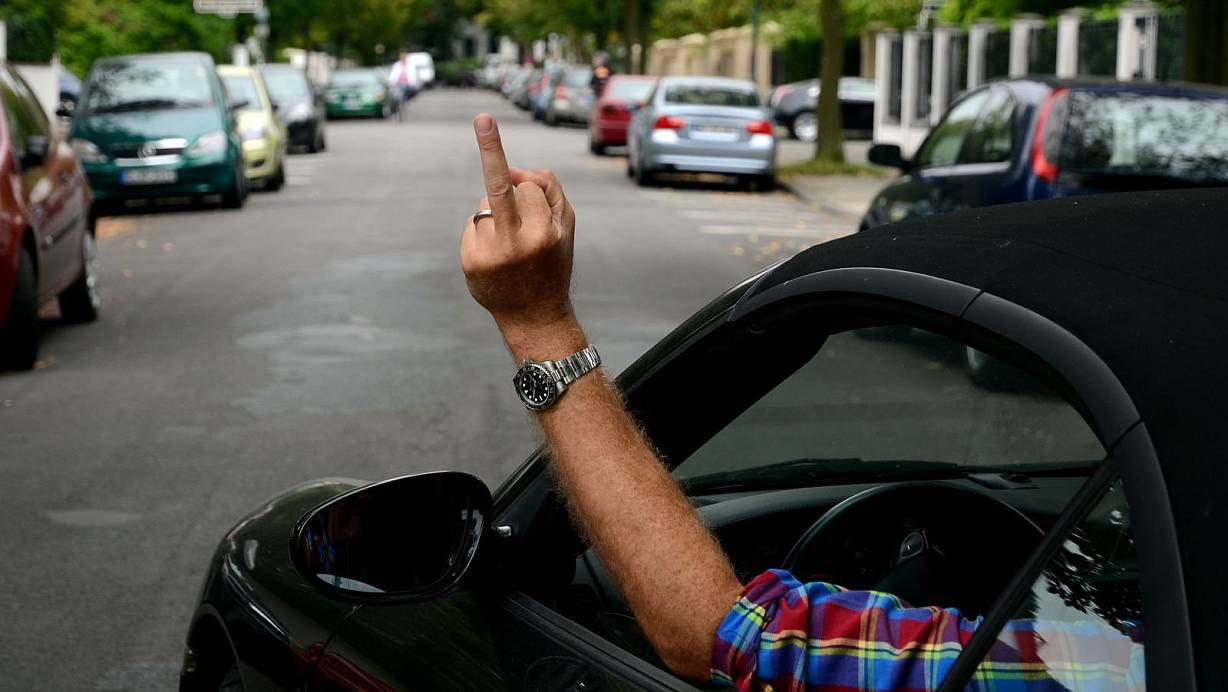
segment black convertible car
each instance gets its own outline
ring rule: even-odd
[[[745,579],[770,567],[789,566],[799,577],[891,591],[914,604],[952,606],[985,619],[943,683],[943,690],[963,689],[991,646],[1030,646],[1044,660],[1058,643],[1022,640],[1007,624],[1014,617],[1099,625],[1137,634],[1148,687],[1155,690],[1228,690],[1225,565],[1225,388],[1228,377],[1228,273],[1224,269],[1228,193],[1203,190],[1099,196],[973,210],[876,229],[814,247],[732,289],[687,321],[620,375],[631,407]],[[267,502],[227,533],[215,554],[188,635],[181,681],[184,690],[695,690],[660,665],[599,560],[574,533],[540,450],[492,494],[475,477],[443,471],[376,483],[331,479],[301,485]],[[1061,689],[1080,690],[1079,664],[1099,663],[1089,651],[1074,651],[1072,664],[1035,670]],[[969,379],[962,362],[969,347],[993,359],[994,378]]]

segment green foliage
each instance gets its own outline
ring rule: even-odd
[[[965,25],[978,19],[990,19],[1005,21],[1018,14],[1033,13],[1048,16],[1055,15],[1065,9],[1077,6],[1089,10],[1092,16],[1110,18],[1115,16],[1117,7],[1132,0],[1088,0],[1084,2],[1069,0],[948,0],[938,15],[941,21]],[[1184,0],[1152,0],[1162,7],[1178,7],[1184,4]]]
[[[0,0],[0,17],[6,24],[8,59],[17,62],[48,62],[55,51],[56,32],[63,20],[63,10],[62,3],[55,0]]]
[[[109,55],[159,51],[196,50],[211,53],[216,61],[227,60],[227,46],[235,37],[232,21],[212,16],[199,15],[194,12],[191,4],[174,0],[62,0],[64,21],[57,34],[57,50],[64,65],[73,72],[82,76],[96,58]]]

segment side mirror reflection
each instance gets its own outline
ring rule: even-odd
[[[408,602],[432,599],[456,588],[473,565],[487,529],[491,505],[490,492],[480,480],[466,473],[438,472],[398,478],[358,488],[333,499],[303,516],[290,542],[294,564],[309,582],[337,596],[364,601]]]

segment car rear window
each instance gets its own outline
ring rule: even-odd
[[[760,105],[759,97],[753,90],[734,87],[705,85],[685,85],[679,84],[666,87],[665,98],[666,103],[680,104],[743,107],[756,107]]]
[[[569,71],[566,76],[564,82],[566,86],[575,87],[589,86],[592,78],[591,70],[586,69]]]
[[[206,107],[213,105],[214,101],[208,69],[202,61],[115,60],[98,65],[89,77],[86,97],[85,110],[96,113]]]
[[[651,92],[654,86],[653,81],[643,80],[615,80],[611,82],[607,89],[606,94],[609,98],[643,101]]]
[[[1172,177],[1199,182],[1228,181],[1228,98],[1197,98],[1166,95],[1084,92],[1076,91],[1070,94],[1060,168],[1067,172]]]
[[[294,69],[272,69],[263,71],[263,75],[266,86],[271,95],[277,98],[294,98],[310,96],[310,89],[304,74]]]

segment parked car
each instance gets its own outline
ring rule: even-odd
[[[289,145],[305,147],[311,153],[324,150],[326,146],[325,128],[326,108],[322,95],[311,83],[303,71],[288,64],[263,64],[259,69],[271,98],[278,108],[278,114],[286,124]]]
[[[1228,90],[1198,85],[1074,80],[1015,79],[996,82],[970,92],[954,102],[909,160],[905,160],[898,145],[876,144],[867,153],[871,162],[899,168],[903,172],[874,198],[860,225],[864,229],[907,218],[1004,203],[1115,191],[1200,186],[1228,185]]]
[[[636,75],[615,75],[610,78],[602,95],[595,103],[590,121],[589,136],[589,150],[596,154],[604,154],[608,146],[624,146],[627,141],[627,132],[632,110],[642,107],[656,84],[656,78]]]
[[[413,52],[408,54],[408,60],[410,65],[416,72],[418,79],[418,89],[420,90],[429,88],[433,86],[436,74],[435,64],[432,56],[426,52]]]
[[[246,66],[222,65],[218,69],[229,97],[233,102],[242,103],[235,109],[239,132],[242,139],[245,164],[245,174],[249,181],[259,184],[270,190],[279,190],[285,182],[285,162],[287,143],[286,127],[278,115],[260,74],[255,68]]]
[[[592,71],[591,67],[571,67],[563,73],[547,103],[545,118],[546,123],[552,126],[564,122],[588,123],[593,105],[593,92],[591,87]]]
[[[629,129],[627,173],[641,185],[651,185],[659,172],[670,171],[719,173],[741,176],[767,187],[774,185],[776,142],[769,113],[761,104],[755,85],[751,81],[708,77],[663,77],[642,108],[636,111]]]
[[[88,322],[97,319],[101,304],[97,284],[97,265],[90,188],[72,149],[47,117],[32,90],[8,64],[0,60],[0,179],[6,182],[0,186],[0,369],[30,369],[37,360],[40,342],[39,307],[54,298],[58,301],[62,318],[65,322]]]
[[[132,199],[219,197],[224,207],[241,208],[248,194],[240,136],[237,131],[233,105],[229,103],[212,59],[208,54],[186,52],[127,55],[96,60],[88,75],[71,126],[72,145],[87,174],[97,206],[104,212]]]
[[[959,606],[964,617],[983,617],[976,634],[939,669],[950,689],[965,689],[992,645],[1041,651],[1026,674],[1060,681],[1103,662],[1100,647],[1063,648],[1061,670],[1045,667],[1044,646],[1008,621],[1028,617],[1138,635],[1149,689],[1225,689],[1228,661],[1218,651],[1228,636],[1215,614],[1228,611],[1218,555],[1228,504],[1221,502],[1226,331],[1208,326],[1228,324],[1228,280],[1223,268],[1228,197],[1219,191],[1185,190],[1014,205],[932,218],[817,245],[737,286],[694,315],[622,373],[617,387],[744,581],[773,566],[856,589],[887,588],[914,605]],[[573,527],[544,450],[539,450],[492,493],[475,477],[447,471],[370,484],[330,478],[297,485],[255,509],[224,535],[212,559],[186,640],[181,689],[318,689],[695,689],[660,665],[600,559]],[[970,387],[952,365],[966,346],[992,353],[1028,381],[1027,387],[997,392]],[[903,325],[919,334],[904,342],[865,342],[852,333],[872,325]],[[921,530],[927,558],[903,559],[901,549]],[[713,376],[750,368],[746,377]]]
[[[61,66],[57,72],[58,100],[56,106],[56,116],[70,118],[75,110],[80,94],[82,83],[78,77]]]
[[[528,100],[527,96],[531,82],[539,78],[538,70],[534,68],[525,66],[519,71],[510,82],[505,95],[512,104],[522,109],[527,109],[528,105]]]
[[[511,97],[515,105],[522,110],[531,111],[539,93],[540,93],[543,69],[535,68],[530,71],[526,80],[522,88],[517,90]]]
[[[326,89],[327,116],[331,118],[340,117],[369,117],[383,119],[393,114],[395,105],[389,97],[389,90],[380,72],[372,68],[353,68],[337,70],[333,73]]]
[[[816,111],[820,89],[820,80],[814,79],[779,86],[773,92],[770,102],[776,123],[787,128],[793,138],[808,142],[816,141],[818,133]],[[876,86],[873,79],[842,77],[839,81],[839,97],[844,133],[848,136],[871,137],[873,132]]]

